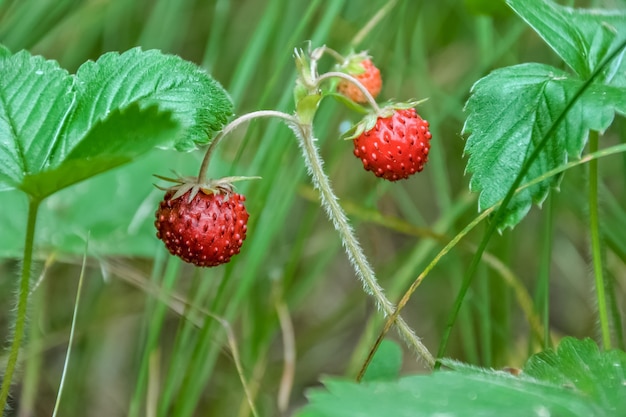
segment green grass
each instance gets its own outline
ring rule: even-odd
[[[241,253],[224,267],[198,270],[169,256],[154,236],[151,222],[160,194],[154,191],[152,174],[170,175],[170,168],[191,176],[199,168],[203,153],[181,154],[157,152],[134,164],[77,185],[42,203],[36,240],[34,277],[44,276],[32,296],[26,341],[13,394],[22,409],[36,415],[52,414],[65,358],[86,233],[123,213],[138,231],[120,246],[90,240],[82,296],[59,416],[245,416],[251,413],[242,384],[244,380],[260,416],[280,415],[277,399],[284,370],[285,350],[278,311],[283,305],[294,328],[295,356],[289,406],[293,409],[304,403],[306,388],[317,385],[324,374],[356,376],[384,323],[353,273],[339,239],[318,204],[291,131],[275,120],[258,120],[234,133],[216,149],[209,176],[260,175],[263,180],[238,183],[250,213],[249,234]],[[352,153],[352,144],[338,139],[342,122],[357,120],[359,116],[334,101],[324,101],[314,123],[326,170],[388,297],[396,303],[436,254],[476,216],[476,196],[468,194],[461,132],[464,120],[463,106],[473,83],[494,68],[529,61],[558,63],[549,49],[511,12],[495,17],[473,15],[462,1],[399,1],[365,34],[359,32],[388,1],[181,1],[113,0],[108,2],[23,0],[0,0],[0,41],[14,51],[24,48],[58,61],[71,71],[106,51],[125,50],[137,45],[174,53],[204,66],[230,92],[238,115],[264,108],[292,112],[293,50],[311,40],[314,46],[325,44],[337,50],[367,49],[384,75],[382,99],[430,98],[418,110],[431,123],[432,154],[424,172],[402,183],[384,183],[365,171]],[[602,340],[593,293],[594,279],[586,192],[587,166],[567,170],[559,189],[540,209],[534,208],[519,227],[492,237],[452,332],[446,356],[489,367],[517,366],[542,346],[519,301],[528,294],[546,347],[565,334]],[[608,310],[606,322],[613,330],[612,346],[624,347],[623,326],[618,314],[626,295],[626,155],[599,158],[597,169],[600,241],[594,248],[604,260]],[[433,354],[437,351],[449,314],[468,267],[486,229],[486,222],[472,231],[437,264],[410,299],[402,314]],[[15,223],[8,210],[0,209],[0,256],[0,334],[7,341],[13,327],[13,296],[25,230]],[[128,189],[142,198],[131,210],[117,210],[114,199],[101,210],[65,218],[64,196],[120,196]],[[626,142],[623,118],[600,138],[599,149]],[[0,207],[25,208],[23,197],[15,192],[0,192]],[[232,329],[243,373],[238,372],[226,331],[213,314],[227,321]],[[427,371],[406,351],[403,373]],[[54,215],[66,219],[61,224],[50,220]]]

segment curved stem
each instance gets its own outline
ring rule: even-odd
[[[256,118],[271,117],[279,118],[291,123],[297,123],[298,121],[292,116],[282,112],[270,110],[261,110],[246,114],[245,114],[234,120],[224,127],[211,143],[207,149],[198,175],[198,181],[202,181],[205,179],[209,164],[211,154],[221,139],[241,125]]]
[[[24,334],[26,319],[30,280],[30,274],[32,266],[32,260],[36,222],[40,200],[30,197],[29,204],[23,262],[17,304],[17,313],[15,323],[13,339],[7,363],[0,390],[0,412],[4,412],[11,384],[13,374],[17,365],[20,347]]]
[[[387,317],[393,315],[396,310],[395,306],[388,300],[378,283],[374,273],[357,240],[343,210],[339,204],[328,179],[322,168],[322,161],[317,148],[314,143],[316,139],[314,138],[311,125],[296,124],[291,126],[299,141],[306,163],[307,167],[315,188],[319,191],[323,207],[340,236],[348,257],[364,287],[365,291],[374,297],[377,306]],[[397,316],[395,322],[402,337],[430,367],[434,366],[434,358],[410,327],[401,317]]]
[[[324,80],[332,78],[340,78],[352,83],[362,92],[371,106],[377,114],[381,114],[381,110],[377,103],[369,91],[364,87],[362,83],[358,81],[355,77],[345,73],[333,71],[334,72],[328,72],[321,75],[317,78],[317,85],[321,84]]]
[[[603,345],[605,350],[611,349],[611,340],[610,329],[608,320],[607,303],[605,293],[605,279],[604,281],[601,241],[599,221],[598,200],[598,160],[592,160],[589,165],[589,191],[588,196],[590,224],[591,244],[596,293]],[[589,134],[589,151],[592,153],[598,150],[598,142],[599,132],[592,130]]]

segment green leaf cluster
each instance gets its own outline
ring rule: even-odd
[[[507,0],[512,9],[534,29],[570,68],[572,73],[545,64],[529,63],[498,69],[476,82],[465,108],[468,115],[463,130],[468,136],[464,152],[469,156],[466,171],[471,174],[470,189],[479,192],[479,210],[483,210],[496,204],[503,199],[519,175],[523,175],[522,185],[563,164],[570,158],[579,158],[585,147],[589,130],[604,131],[612,123],[615,113],[626,115],[626,63],[623,43],[626,38],[626,11],[612,11],[577,9],[557,5],[550,1]],[[539,204],[545,199],[550,188],[558,184],[559,177],[529,187],[513,197],[499,221],[498,228],[513,227],[525,216],[533,203]],[[614,59],[604,62],[616,49],[620,49]],[[530,156],[539,148],[536,159],[530,161]],[[541,142],[548,136],[545,146]]]
[[[437,416],[474,416],[493,417],[505,415],[513,417],[542,416],[558,416],[563,417],[616,416],[626,408],[626,353],[618,350],[601,352],[591,339],[580,340],[565,337],[556,350],[549,350],[530,357],[519,377],[507,372],[479,368],[448,360],[443,363],[453,370],[437,371],[431,375],[407,376],[394,381],[380,380],[360,384],[350,381],[338,379],[327,379],[324,383],[326,389],[314,389],[309,394],[310,403],[299,412],[298,417],[331,417]]]
[[[156,146],[188,151],[209,142],[214,132],[220,130],[232,113],[232,104],[229,96],[221,86],[199,67],[176,56],[164,54],[156,50],[145,51],[135,48],[123,53],[106,53],[97,60],[84,63],[73,76],[59,66],[57,62],[22,51],[12,55],[5,47],[0,52],[0,133],[0,184],[5,188],[17,188],[40,200],[68,186],[133,160]]]

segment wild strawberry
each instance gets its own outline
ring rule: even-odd
[[[420,117],[413,108],[383,109],[384,114],[377,117],[375,123],[365,121],[356,132],[354,142],[354,155],[361,160],[365,169],[371,171],[377,176],[392,181],[408,178],[411,175],[422,170],[428,158],[431,135],[428,122]],[[391,111],[390,117],[385,115]]]
[[[375,99],[380,92],[382,87],[382,81],[380,71],[372,62],[369,58],[358,60],[354,63],[349,64],[345,67],[344,71],[358,80]],[[362,91],[353,83],[346,80],[342,79],[337,86],[337,91],[355,102],[364,104],[368,102]],[[367,55],[359,54],[362,57],[367,57]]]
[[[244,205],[245,197],[232,191],[232,187],[214,183],[207,187],[185,181],[190,179],[173,180],[181,184],[168,189],[156,212],[155,224],[158,238],[164,242],[169,252],[181,258],[185,261],[203,267],[216,266],[230,261],[231,257],[239,253],[246,236],[249,215]]]

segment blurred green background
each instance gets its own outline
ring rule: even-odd
[[[305,402],[304,392],[326,374],[355,376],[383,323],[371,300],[362,290],[308,179],[292,132],[276,121],[262,120],[235,132],[220,147],[211,164],[210,176],[247,175],[264,179],[239,184],[251,215],[248,236],[241,253],[226,267],[199,270],[170,257],[153,233],[153,215],[162,193],[153,186],[155,174],[197,174],[203,151],[184,154],[157,150],[137,162],[66,189],[45,201],[40,212],[36,251],[41,262],[33,275],[38,282],[32,296],[29,340],[21,357],[26,360],[14,394],[24,416],[51,415],[63,365],[85,241],[89,235],[88,261],[74,347],[59,413],[64,416],[119,416],[134,415],[185,416],[248,416],[243,389],[221,326],[189,303],[226,319],[232,328],[249,388],[261,415],[280,415],[277,395],[292,386],[285,415]],[[135,46],[177,54],[202,66],[231,93],[237,115],[264,108],[292,112],[293,49],[325,44],[341,52],[367,49],[384,76],[381,99],[430,99],[417,109],[430,123],[433,137],[430,161],[423,172],[404,182],[387,183],[364,171],[349,142],[339,141],[340,131],[360,117],[334,100],[324,101],[314,123],[326,169],[389,298],[396,301],[441,248],[477,215],[476,195],[468,193],[463,154],[463,106],[473,83],[494,68],[531,61],[563,66],[549,48],[498,0],[387,1],[323,0],[152,0],[0,0],[0,42],[15,52],[23,48],[57,61],[70,72],[107,51],[123,51]],[[517,227],[493,239],[454,329],[448,355],[480,366],[518,366],[538,347],[518,300],[524,296],[550,302],[535,304],[535,314],[549,322],[552,335],[597,336],[585,196],[586,167],[568,170],[556,192]],[[416,292],[402,314],[431,351],[436,351],[461,278],[485,225],[480,225],[441,261]],[[600,160],[602,225],[607,273],[614,286],[614,309],[624,308],[626,288],[626,155]],[[0,192],[0,333],[7,340],[26,222],[26,196],[6,189]],[[622,117],[603,136],[600,147],[626,142],[626,125]],[[285,365],[285,328],[292,322],[296,357]],[[404,354],[403,372],[425,371],[409,351]],[[576,2],[580,6],[626,7],[626,1]],[[293,384],[284,379],[285,369],[294,372]],[[330,69],[332,62],[328,57],[320,69]]]

